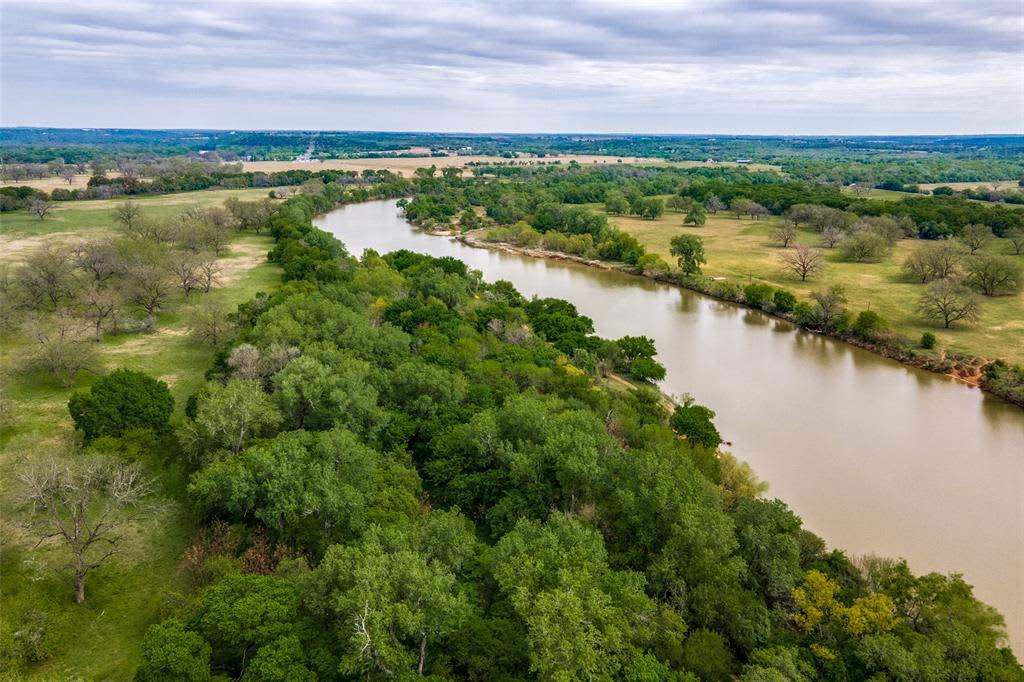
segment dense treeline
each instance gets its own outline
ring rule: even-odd
[[[174,155],[215,152],[229,158],[268,159],[290,159],[306,152],[312,142],[314,158],[363,157],[417,148],[419,155],[444,154],[487,154],[513,158],[520,155],[591,154],[703,161],[708,158],[730,161],[741,158],[781,166],[788,173],[799,179],[885,186],[937,182],[985,181],[1019,179],[1024,173],[1024,163],[1020,158],[1024,145],[1021,136],[1005,135],[934,137],[929,136],[833,137],[680,136],[664,135],[556,135],[528,134],[510,135],[315,131],[118,130],[110,129],[0,129],[4,163],[42,163],[62,157],[68,164],[118,156],[145,154]]]
[[[290,198],[269,221],[287,284],[239,308],[242,330],[208,374],[209,384],[190,399],[179,435],[192,474],[188,492],[206,523],[183,560],[196,588],[146,633],[138,679],[209,679],[213,673],[249,680],[412,678],[465,679],[800,680],[825,679],[1022,679],[1022,671],[1002,642],[1002,619],[957,576],[912,576],[903,562],[870,558],[856,563],[809,532],[781,501],[759,499],[760,484],[728,454],[718,454],[712,411],[688,402],[670,414],[654,389],[612,390],[600,382],[601,373],[654,357],[650,340],[628,337],[612,344],[594,337],[591,324],[563,300],[526,300],[507,282],[487,283],[458,260],[402,252],[353,258],[336,239],[312,226],[310,216],[331,204],[323,195]]]

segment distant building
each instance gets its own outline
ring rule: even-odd
[[[736,158],[735,163],[742,165],[748,165],[753,163],[754,162],[750,159],[737,159]]]
[[[705,161],[706,164],[714,164],[718,162],[712,157],[708,157]]]

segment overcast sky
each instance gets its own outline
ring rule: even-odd
[[[759,0],[711,1],[443,2],[436,0],[329,2],[309,0],[246,1],[2,0],[2,124],[66,127],[180,127],[540,132],[593,132],[823,134],[1024,132],[1024,21],[1022,0]]]

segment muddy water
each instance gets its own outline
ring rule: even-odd
[[[867,553],[905,557],[916,572],[960,572],[975,586],[977,595],[1006,614],[1014,650],[1021,657],[1024,645],[1024,411],[938,375],[910,368],[854,347],[797,330],[785,322],[685,290],[618,273],[470,247],[450,239],[417,232],[399,216],[393,200],[347,206],[316,219],[317,225],[339,237],[355,255],[370,247],[382,253],[403,248],[438,256],[451,255],[482,271],[486,280],[508,279],[525,295],[555,296],[569,300],[594,321],[597,333],[608,338],[641,334],[654,338],[667,374],[661,388],[671,394],[690,393],[717,412],[716,424],[736,454],[772,485],[768,494],[786,501],[810,529],[852,556]]]

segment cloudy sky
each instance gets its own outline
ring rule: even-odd
[[[1,0],[2,125],[331,129],[541,132],[776,133],[805,134],[1024,132],[1024,2],[1019,0],[757,0],[459,2],[432,0],[329,2],[310,0],[245,1]]]

